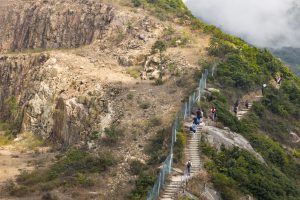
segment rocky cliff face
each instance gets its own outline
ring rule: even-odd
[[[12,50],[12,51],[17,50],[31,48],[72,48],[92,43],[93,39],[100,38],[112,21],[114,17],[114,12],[112,7],[105,4],[98,3],[91,0],[82,0],[74,1],[68,0],[64,1],[48,0],[34,2],[32,3],[25,3],[21,6],[10,8],[13,6],[7,7],[7,12],[0,13],[0,52]]]
[[[72,76],[71,69],[60,64],[56,57],[45,54],[35,54],[37,55],[0,56],[0,94],[1,118],[14,122],[18,122],[19,128],[23,131],[32,131],[43,138],[59,140],[67,144],[75,143],[81,140],[85,141],[91,132],[101,132],[114,118],[112,101],[120,91],[118,88],[108,85],[94,84],[92,88],[87,81],[83,81],[80,76]]]

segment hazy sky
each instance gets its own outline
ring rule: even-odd
[[[184,0],[187,5],[194,15],[200,18],[207,23],[213,24],[225,31],[238,36],[253,44],[263,47],[281,47],[285,46],[300,47],[300,0]]]

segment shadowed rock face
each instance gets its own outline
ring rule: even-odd
[[[95,131],[99,132],[107,125],[119,118],[116,115],[120,114],[120,108],[114,105],[115,99],[121,91],[121,88],[108,84],[100,85],[99,79],[95,81],[99,83],[92,87],[87,89],[82,89],[88,84],[82,82],[81,76],[71,76],[72,70],[57,61],[57,59],[49,54],[41,53],[42,54],[8,55],[0,56],[0,119],[11,123],[16,131],[24,132],[29,131],[43,138],[68,144],[72,144],[86,141],[88,136]],[[118,113],[113,112],[118,109]]]
[[[13,6],[6,7],[6,11],[0,13],[0,52],[17,50],[31,48],[73,48],[89,44],[95,39],[100,38],[112,21],[114,17],[113,8],[108,5],[95,2],[92,0],[77,0],[73,1],[69,0],[62,1],[52,0],[41,0],[33,3],[25,3],[17,8]]]

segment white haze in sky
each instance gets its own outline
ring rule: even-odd
[[[195,16],[198,17],[207,23],[215,25],[225,31],[240,37],[253,44],[262,47],[270,47],[277,48],[287,46],[296,47],[300,47],[300,0],[183,0]]]

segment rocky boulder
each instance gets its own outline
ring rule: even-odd
[[[223,129],[220,129],[216,127],[210,126],[204,126],[203,131],[204,132],[203,137],[211,144],[217,148],[220,148],[222,144],[223,146],[224,144],[225,148],[230,148],[236,146],[240,148],[248,151],[253,154],[256,158],[262,162],[265,162],[261,155],[254,150],[248,140],[246,139],[242,136],[241,135],[231,131],[227,128]]]

